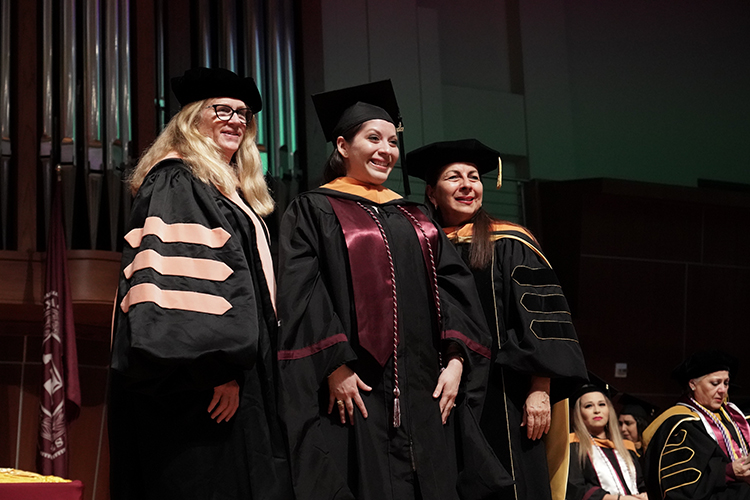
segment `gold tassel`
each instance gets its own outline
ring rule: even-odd
[[[496,185],[496,189],[500,189],[502,185],[502,160],[499,156],[498,159],[498,171]]]

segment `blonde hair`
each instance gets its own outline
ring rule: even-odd
[[[203,109],[210,104],[211,98],[187,104],[172,118],[165,128],[152,144],[142,155],[128,180],[131,191],[135,194],[154,165],[171,154],[177,153],[195,177],[207,184],[214,184],[222,193],[229,194],[239,189],[255,212],[262,216],[270,214],[274,208],[274,202],[269,192],[262,170],[260,155],[255,140],[257,133],[257,123],[254,117],[248,124],[240,145],[235,155],[234,171],[228,167],[221,149],[212,139],[201,134],[199,130]]]
[[[581,397],[579,397],[574,406],[572,422],[573,430],[579,440],[578,455],[578,459],[582,468],[585,466],[586,460],[594,445],[591,435],[583,420],[581,413]],[[605,428],[607,438],[613,442],[616,450],[626,463],[631,470],[635,470],[632,458],[627,448],[626,448],[618,425],[611,425],[613,416],[617,416],[611,400],[604,394],[599,392],[604,398],[609,411],[609,419]]]

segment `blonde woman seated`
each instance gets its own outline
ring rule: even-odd
[[[578,396],[571,414],[573,432],[570,436],[571,448],[567,500],[612,500],[647,499],[645,484],[632,442],[623,440],[618,428],[615,411],[610,400],[594,384],[586,384],[578,392]],[[610,415],[613,420],[610,426]]]

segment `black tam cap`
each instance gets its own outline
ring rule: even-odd
[[[441,169],[447,165],[458,162],[474,164],[480,175],[499,169],[501,165],[499,152],[487,146],[475,139],[464,139],[462,140],[436,142],[411,151],[407,156],[407,161],[409,165],[409,174],[429,182],[437,176]],[[498,188],[502,172],[499,171]]]
[[[221,68],[210,68],[200,67],[187,70],[182,77],[175,77],[171,79],[172,89],[181,107],[193,102],[211,98],[232,98],[241,100],[255,114],[262,110],[262,102],[260,94],[253,78],[249,77],[241,77],[232,71]]]
[[[630,415],[648,420],[658,413],[659,407],[629,394],[624,393],[620,397],[618,401],[622,406],[622,410],[618,413],[621,415]]]
[[[380,119],[390,122],[399,128],[401,120],[399,108],[390,79],[313,95],[312,99],[327,142],[331,142],[353,127],[373,119]]]
[[[679,382],[682,386],[686,386],[690,380],[713,372],[725,370],[729,372],[730,379],[735,377],[738,367],[738,360],[722,351],[716,350],[708,350],[695,353],[686,359],[672,371],[672,377]]]

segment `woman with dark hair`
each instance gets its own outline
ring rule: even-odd
[[[566,301],[554,272],[532,234],[524,227],[494,218],[482,208],[483,188],[481,175],[499,168],[499,153],[474,139],[433,143],[411,152],[407,157],[410,173],[427,181],[426,195],[446,233],[472,271],[486,318],[493,337],[491,371],[481,426],[482,430],[506,469],[512,473],[515,483],[511,499],[537,499],[564,498],[567,470],[565,458],[568,448],[568,405],[563,401],[574,388],[588,378],[585,365]],[[547,457],[545,441],[556,440],[547,447],[561,453]],[[542,440],[551,428],[553,432]]]
[[[650,423],[650,412],[653,412],[654,407],[646,402],[624,393],[617,402],[623,405],[618,417],[620,430],[624,439],[628,440],[634,443],[637,454],[643,465],[643,433]]]
[[[695,353],[673,370],[672,375],[684,389],[685,395],[679,403],[659,416],[644,432],[644,445],[646,449],[646,468],[649,495],[653,498],[672,500],[700,499],[725,500],[750,498],[750,427],[744,414],[728,398],[729,382],[736,374],[738,367],[737,359],[723,352],[714,350]]]
[[[254,81],[224,69],[198,68],[172,80],[172,88],[182,107],[142,157],[128,181],[135,196],[125,242],[113,330],[109,416],[111,498],[116,499],[212,499],[225,498],[292,499],[284,442],[276,411],[274,375],[276,329],[275,282],[269,246],[269,235],[261,218],[273,210],[255,140],[257,126],[254,116],[263,106]]]
[[[279,310],[282,319],[279,358],[281,396],[280,411],[288,432],[295,491],[299,499],[477,499],[503,485],[502,471],[476,427],[470,432],[474,410],[479,411],[491,344],[470,274],[448,242],[422,208],[383,186],[399,156],[397,133],[398,109],[389,80],[312,96],[326,137],[336,147],[326,167],[326,184],[296,198],[283,217],[280,240]],[[472,457],[484,451],[485,455],[471,463]]]
[[[577,391],[571,417],[572,421],[570,468],[566,500],[633,500],[638,499],[647,500],[646,487],[632,441],[624,441],[613,417],[616,415],[613,405],[607,396],[595,384],[586,384]]]

